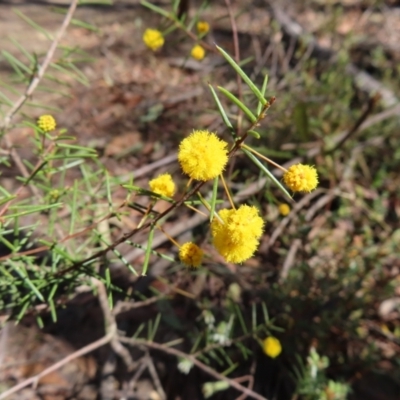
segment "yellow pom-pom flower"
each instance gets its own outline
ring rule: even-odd
[[[211,232],[213,239],[213,244],[219,253],[229,262],[240,263],[250,258],[258,248],[259,244],[259,239],[263,233],[264,222],[258,214],[257,208],[253,206],[241,205],[238,210],[230,209],[226,209],[220,210],[218,214],[220,218],[214,218],[211,224]]]
[[[163,46],[164,42],[164,38],[161,32],[155,29],[149,29],[151,28],[147,29],[146,30],[143,35],[143,40],[146,46],[153,50],[153,51],[157,50]]]
[[[197,28],[197,32],[200,34],[205,34],[209,32],[210,28],[210,26],[208,22],[204,21],[198,21],[196,26]]]
[[[278,207],[279,213],[283,216],[287,216],[290,212],[290,207],[289,205],[285,203],[280,203]]]
[[[166,173],[162,174],[150,181],[149,180],[149,185],[152,191],[157,194],[168,197],[172,197],[175,193],[175,189],[176,187],[174,182],[170,174]]]
[[[194,180],[207,181],[213,179],[222,173],[228,161],[228,152],[227,148],[228,144],[224,141],[219,139],[217,135],[206,130],[196,130],[182,141],[179,146],[178,156],[178,160],[184,173]]]
[[[37,123],[38,127],[44,132],[47,133],[52,131],[55,130],[56,126],[56,122],[53,116],[49,115],[43,115],[39,117]]]
[[[287,187],[294,192],[310,192],[315,189],[318,184],[318,176],[315,167],[307,165],[299,164],[295,164],[290,167],[283,175],[283,180]]]
[[[203,59],[205,55],[205,51],[203,47],[199,45],[195,45],[192,49],[191,51],[191,55],[194,59],[199,60],[199,61]]]
[[[282,347],[280,342],[277,338],[270,336],[263,341],[263,350],[266,355],[272,358],[276,358],[281,352],[282,351]]]
[[[204,253],[197,245],[191,242],[187,242],[180,247],[179,252],[179,257],[182,262],[186,265],[193,268],[199,267],[201,264]]]

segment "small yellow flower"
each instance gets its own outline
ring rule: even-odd
[[[213,245],[221,255],[225,258],[227,262],[240,263],[250,258],[258,248],[259,244],[259,239],[263,233],[264,222],[258,214],[257,208],[253,206],[241,205],[238,210],[232,209],[230,210],[226,209],[220,210],[218,214],[222,221],[218,218],[214,218],[211,224],[211,232],[213,239]]]
[[[289,205],[285,203],[282,203],[278,205],[279,213],[283,216],[287,216],[290,212],[290,207]]]
[[[315,167],[307,165],[300,164],[296,164],[291,166],[283,175],[283,180],[286,185],[290,189],[294,192],[310,192],[315,189],[318,184],[318,176]]]
[[[199,267],[201,264],[204,253],[197,245],[191,242],[187,242],[180,247],[179,252],[179,257],[182,262],[186,265],[190,267]]]
[[[52,131],[55,130],[56,126],[56,122],[53,116],[49,115],[43,115],[39,117],[37,123],[38,127],[44,132],[47,133]]]
[[[191,55],[194,59],[199,60],[199,61],[203,59],[205,55],[205,51],[203,47],[199,45],[195,45],[192,49],[191,51]]]
[[[282,351],[282,347],[280,342],[277,338],[270,336],[263,341],[263,350],[266,355],[272,358],[276,358],[281,352]]]
[[[149,185],[151,189],[154,193],[168,197],[172,197],[175,193],[175,184],[170,174],[166,173],[160,175],[149,182]]]
[[[143,40],[146,46],[150,48],[150,49],[154,51],[157,50],[163,46],[164,42],[164,38],[161,32],[155,29],[146,29],[146,30],[143,35]]]
[[[210,28],[210,26],[208,22],[204,21],[198,21],[196,27],[197,25],[197,32],[200,34],[205,34],[209,32]]]
[[[228,161],[228,153],[227,148],[228,144],[224,141],[219,139],[217,135],[206,130],[196,130],[179,144],[178,159],[182,169],[190,178],[202,181],[207,181],[213,179],[222,173]]]

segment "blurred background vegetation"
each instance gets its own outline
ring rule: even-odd
[[[0,345],[0,393],[105,335],[104,312],[95,281],[105,286],[121,336],[142,338],[145,342],[128,347],[132,365],[108,344],[83,357],[76,358],[33,388],[28,387],[8,397],[16,399],[201,399],[208,395],[215,399],[252,398],[231,387],[211,385],[213,378],[202,369],[164,350],[163,344],[173,342],[182,354],[192,354],[212,369],[268,399],[400,400],[400,149],[400,3],[394,0],[286,1],[227,0],[174,2],[183,19],[182,28],[197,20],[207,21],[212,29],[203,39],[207,46],[206,58],[200,62],[189,57],[196,39],[182,29],[171,30],[171,21],[135,1],[89,2],[79,5],[42,81],[9,122],[10,110],[34,79],[69,7],[69,1],[9,1],[0,1],[0,107],[2,122],[0,164],[0,299],[2,330]],[[243,156],[233,158],[225,175],[235,199],[258,206],[267,224],[257,256],[242,265],[227,265],[209,245],[208,226],[187,209],[181,209],[164,222],[162,227],[180,242],[191,240],[201,243],[211,256],[198,271],[187,270],[176,261],[176,250],[161,233],[155,237],[147,276],[140,277],[148,231],[125,240],[123,235],[135,228],[146,202],[138,197],[129,205],[123,185],[132,181],[143,188],[158,173],[169,171],[183,188],[186,183],[175,160],[177,144],[195,128],[206,128],[229,138],[207,84],[238,92],[236,73],[214,49],[215,43],[234,56],[236,32],[242,68],[260,88],[268,74],[267,98],[277,97],[259,129],[260,139],[250,138],[251,146],[286,167],[297,161],[315,165],[321,181],[317,191],[288,199]],[[60,137],[44,139],[34,125],[38,115],[50,113],[56,118]],[[164,47],[156,53],[146,48],[142,41],[143,31],[150,27],[166,32]],[[279,338],[283,351],[276,359],[265,355],[260,342],[267,334]],[[246,126],[235,107],[221,99],[235,126]],[[242,86],[243,102],[255,108],[254,96]],[[164,1],[152,4],[172,13],[173,3]],[[278,207],[283,203],[290,205],[290,213],[282,216]],[[160,204],[157,213],[167,208]]]

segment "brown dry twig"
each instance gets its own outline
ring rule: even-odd
[[[200,361],[192,355],[187,354],[177,349],[161,344],[144,340],[123,337],[119,337],[119,340],[124,343],[134,346],[138,346],[143,345],[149,348],[157,350],[174,356],[178,358],[186,359],[206,373],[208,374],[217,380],[226,382],[232,387],[245,394],[250,398],[261,400],[268,400],[263,396],[262,396],[250,389],[240,384],[235,380],[227,377],[217,372],[210,367],[206,365]]]

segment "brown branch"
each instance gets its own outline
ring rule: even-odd
[[[219,381],[223,381],[228,383],[232,387],[246,395],[251,398],[259,400],[268,400],[262,396],[250,389],[240,384],[235,380],[227,377],[217,372],[194,357],[174,348],[165,346],[165,345],[145,340],[135,339],[123,337],[119,337],[120,341],[134,346],[138,346],[143,345],[149,348],[155,349],[174,356],[179,358],[183,358],[188,360],[212,377]]]
[[[126,347],[124,347],[118,339],[117,330],[117,326],[116,321],[109,307],[107,293],[104,284],[100,281],[94,278],[92,278],[96,285],[98,289],[98,296],[100,305],[104,316],[106,332],[112,335],[111,338],[110,344],[115,353],[123,360],[129,372],[135,368],[135,364],[129,351]]]

